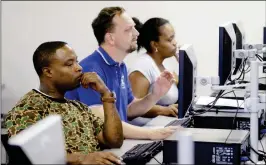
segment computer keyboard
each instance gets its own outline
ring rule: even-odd
[[[186,127],[190,121],[190,118],[181,118],[183,119],[174,120],[167,124],[165,127],[170,126],[185,126]]]
[[[161,151],[162,151],[163,144],[162,141],[158,141],[154,142],[141,144],[138,144],[133,147],[125,153],[122,157],[124,163],[129,164],[145,164],[150,161],[153,157]]]

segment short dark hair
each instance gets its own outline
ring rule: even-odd
[[[105,7],[107,8],[103,8],[95,19],[93,20],[92,25],[93,31],[99,45],[103,43],[104,41],[104,37],[107,32],[112,31],[112,30],[114,26],[112,21],[114,16],[117,14],[119,14],[119,15],[125,11],[125,9],[121,7]]]
[[[156,17],[148,20],[144,23],[142,27],[137,27],[140,28],[136,30],[138,30],[140,34],[139,34],[137,42],[138,44],[138,52],[143,46],[147,51],[148,52],[152,53],[152,49],[150,43],[152,41],[159,41],[159,36],[161,35],[159,29],[162,26],[168,23],[169,23],[169,21],[163,18]]]
[[[61,48],[68,44],[67,43],[62,41],[52,41],[48,42],[45,42],[38,46],[38,47],[35,51],[33,55],[33,61],[34,67],[38,75],[41,76],[42,74],[42,68],[44,67],[48,67],[50,63],[50,58],[55,54],[56,50]]]

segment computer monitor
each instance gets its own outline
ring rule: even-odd
[[[224,85],[228,79],[230,79],[231,70],[235,68],[235,60],[233,50],[237,49],[236,48],[236,37],[233,25],[232,23],[227,23],[220,26],[219,27],[219,67],[218,72],[220,80],[220,85]]]
[[[51,115],[47,117],[30,126],[16,135],[12,136],[8,141],[9,146],[10,150],[9,157],[13,162],[21,164],[67,164],[66,158],[65,143],[63,130],[62,123],[60,115]]]
[[[188,110],[193,107],[191,105],[196,95],[196,85],[197,65],[197,60],[195,55],[194,50],[191,44],[185,44],[180,48],[179,53],[179,80],[178,87],[179,91],[178,110],[178,116],[179,118],[183,118]]]
[[[263,44],[266,44],[266,25],[263,29]]]
[[[263,44],[266,44],[266,26],[264,27],[263,28]],[[263,53],[262,60],[265,61],[266,61],[266,53]],[[262,67],[263,73],[266,73],[266,66],[264,66]]]
[[[242,22],[234,22],[233,25],[235,33],[236,39],[236,49],[243,49],[243,45],[245,44],[245,35],[243,27],[241,23]],[[235,67],[232,74],[235,75],[236,75],[244,59],[236,58],[235,61],[236,59],[235,63]]]

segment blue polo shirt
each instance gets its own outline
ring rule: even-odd
[[[83,68],[83,72],[96,72],[101,78],[109,89],[111,91],[115,92],[117,98],[116,105],[119,114],[122,121],[127,121],[127,106],[132,102],[134,98],[131,87],[128,77],[126,65],[123,63],[120,64],[112,59],[103,48],[99,47],[96,51],[81,61],[80,64]],[[80,87],[66,93],[65,97],[69,99],[76,100],[80,101],[89,106],[93,105],[102,104],[100,98],[100,94],[94,90],[90,88],[86,89],[81,86]]]

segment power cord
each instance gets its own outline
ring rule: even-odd
[[[229,82],[230,80],[229,84],[235,84],[235,80],[236,81],[241,79],[243,81],[245,77],[245,73],[248,73],[250,70],[250,66],[249,66],[245,69],[247,62],[248,58],[245,58],[240,65],[240,69],[239,67],[238,71],[241,71],[240,75],[236,78],[233,80],[232,81],[230,76]],[[260,55],[256,54],[255,53],[256,58],[260,61],[263,61],[263,59]]]
[[[244,80],[245,74],[246,73],[250,72],[250,66],[249,66],[245,69],[244,70],[243,76],[242,80]],[[263,61],[262,57],[260,55],[256,54],[255,53],[256,58],[260,61]],[[245,60],[245,64],[246,66],[246,61],[248,60]]]
[[[264,156],[265,154],[265,158],[263,158],[263,159],[266,165],[266,151],[265,153],[263,145],[260,139],[261,148],[262,146],[263,151],[259,150],[258,151],[263,153]],[[261,137],[263,138],[265,135],[265,134]]]
[[[191,111],[191,107],[193,104],[195,100],[195,98],[193,98],[188,108],[187,109],[185,114],[184,117],[188,117],[189,119],[189,115]]]
[[[266,151],[265,153],[264,149],[263,145],[260,139],[260,143],[262,147],[264,155],[265,154],[266,154]],[[261,137],[263,138],[265,135],[265,134]]]
[[[257,164],[252,160],[251,159],[248,155],[250,154],[247,152],[242,150],[243,152],[241,153],[245,155],[246,156],[241,156],[241,160],[245,165],[248,160],[254,164]]]
[[[242,74],[243,76],[242,80],[244,80],[245,74],[245,68],[247,61],[248,58],[245,58],[241,63],[239,68],[238,71],[242,71],[241,72],[239,76],[233,80],[232,81],[231,76],[232,72],[230,75],[230,76],[229,80],[228,78],[229,82],[227,85],[231,84],[235,84],[235,81],[239,80],[240,79],[241,79]]]
[[[225,141],[225,145],[227,141],[231,133],[232,133],[235,122],[235,120],[237,116],[239,109],[240,108],[238,100],[234,91],[233,92],[233,93],[237,102],[237,111],[234,117],[231,130],[228,135]]]
[[[252,160],[251,159],[248,155],[247,157],[249,160],[250,161],[254,164],[256,165],[256,163]]]
[[[209,103],[209,104],[202,108],[200,109],[203,109],[210,105],[212,103],[213,103],[211,107],[208,107],[210,108],[206,110],[201,113],[198,114],[192,113],[192,117],[196,115],[199,115],[207,112],[212,108],[213,108],[220,97],[224,96],[224,95],[233,92],[231,91],[230,91],[226,93],[223,95],[222,96],[223,92],[225,92],[224,90],[220,90],[218,94],[217,95],[215,100]],[[229,84],[232,82],[231,78],[232,72],[233,74],[233,69],[231,69],[230,73],[227,78],[226,80],[224,85],[229,85],[227,84],[226,83],[226,81],[229,81]],[[244,66],[242,68],[244,69],[245,66],[242,65],[245,64],[246,66],[246,60],[249,58],[245,58],[247,59],[243,60],[240,66]],[[195,112],[194,110],[190,112]],[[190,104],[189,108],[191,106]],[[234,79],[233,81],[235,81]]]
[[[153,156],[154,161],[155,159],[157,163],[161,165],[163,164],[161,163],[154,157]]]
[[[194,116],[203,114],[207,112],[213,108],[218,100],[218,99],[227,94],[232,92],[234,91],[225,92],[227,93],[221,94],[225,91],[223,89],[222,92],[221,90],[217,96],[216,96],[215,100],[206,105],[205,107],[199,109],[204,110],[201,112],[197,112],[201,110],[196,110],[192,111],[193,113],[192,114],[192,118]],[[211,103],[212,104],[208,109],[204,109],[207,108]]]
[[[259,54],[254,55],[258,58],[256,59],[260,59],[258,60],[263,61],[262,55],[261,57]]]
[[[254,150],[255,149],[251,147],[250,142],[249,144],[249,148],[253,151],[259,156],[261,156],[264,162],[266,163],[266,155],[259,153],[258,152]]]
[[[262,156],[264,160],[266,157],[266,155],[260,153],[256,151],[255,150],[253,147],[252,148],[250,144],[249,147],[252,151],[254,151],[258,156]]]

